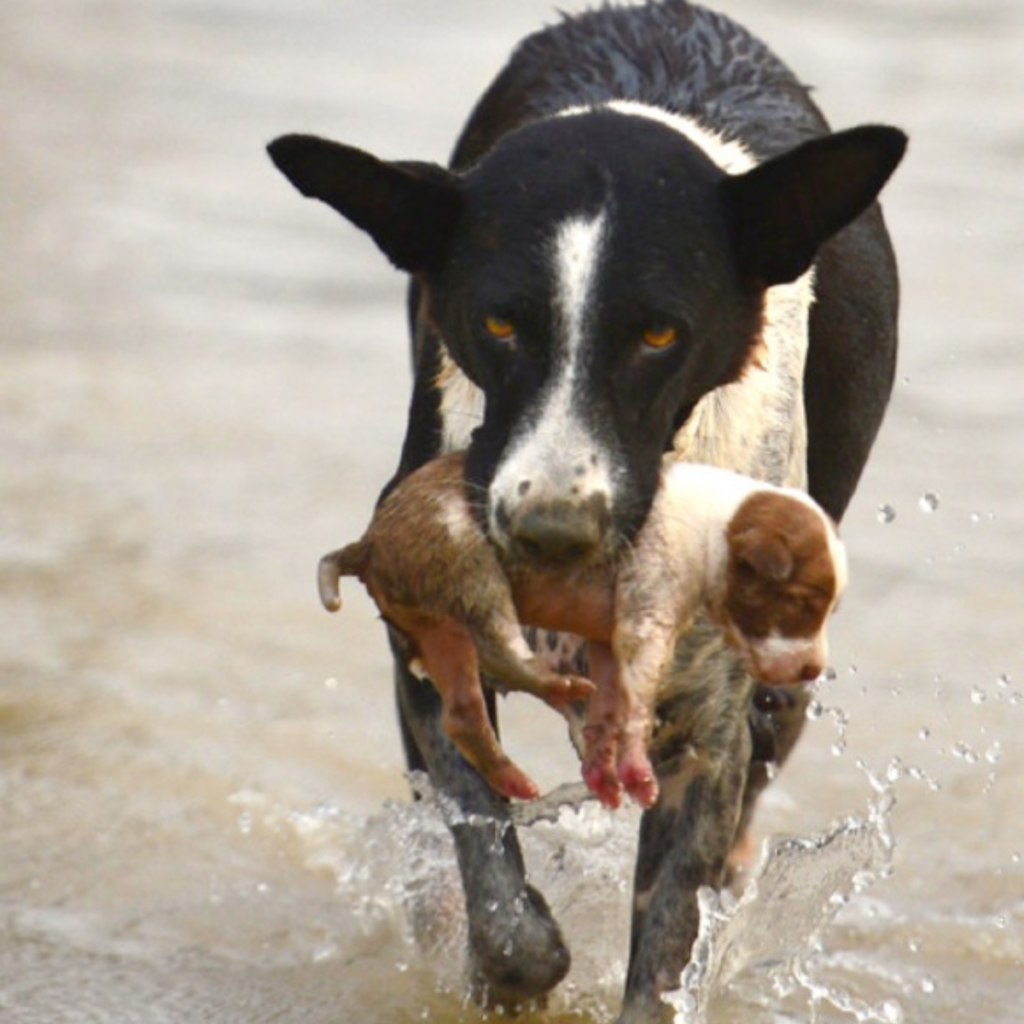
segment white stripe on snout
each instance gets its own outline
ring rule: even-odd
[[[808,638],[786,637],[775,630],[767,636],[752,642],[751,646],[760,656],[772,661],[793,659],[800,658],[820,650],[824,642],[822,635],[818,634]]]
[[[799,681],[808,664],[824,665],[828,656],[828,646],[823,626],[819,633],[807,638],[787,638],[774,631],[768,637],[750,642],[749,649],[754,661],[753,672],[765,681],[776,683]]]
[[[579,415],[582,400],[577,388],[587,355],[588,322],[605,241],[606,215],[604,211],[591,218],[576,217],[566,220],[555,230],[549,250],[553,281],[554,335],[550,340],[552,356],[550,376],[541,394],[539,414],[534,420],[521,424],[491,484],[492,533],[498,535],[494,512],[500,502],[510,514],[521,501],[572,499],[581,500],[597,493],[610,497],[611,473],[606,454]]]

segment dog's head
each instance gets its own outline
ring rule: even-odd
[[[765,290],[807,271],[820,245],[868,206],[903,154],[904,136],[893,128],[867,127],[816,140],[742,173],[729,174],[669,119],[600,107],[533,123],[504,136],[474,167],[458,174],[427,163],[386,163],[360,150],[308,136],[285,136],[270,145],[270,156],[303,194],[325,201],[369,234],[396,266],[417,276],[427,325],[485,397],[484,419],[470,446],[466,475],[488,493],[487,520],[492,537],[508,555],[550,564],[583,561],[612,551],[642,524],[656,488],[661,455],[700,397],[739,376],[759,341]]]
[[[726,592],[722,615],[728,638],[742,653],[753,676],[767,683],[793,683],[818,678],[827,660],[826,619],[836,606],[845,586],[847,571],[845,549],[828,517],[803,496],[772,490],[756,491],[741,503],[727,529],[728,558]]]

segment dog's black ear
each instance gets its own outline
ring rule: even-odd
[[[462,203],[458,177],[438,165],[412,162],[388,163],[353,147],[308,135],[288,135],[277,139],[268,146],[268,152],[275,165],[303,195],[323,201],[370,235],[396,267],[409,272],[436,270],[444,260]]]
[[[809,268],[821,244],[869,207],[904,155],[907,139],[903,132],[889,126],[862,126],[809,141],[740,175],[727,178],[722,185],[732,222],[741,273],[767,286],[795,280]]]

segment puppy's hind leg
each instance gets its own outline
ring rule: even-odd
[[[484,672],[503,690],[531,693],[555,709],[561,709],[570,704],[589,699],[595,692],[594,684],[584,677],[570,673],[562,674],[554,672],[535,655],[524,638],[510,600],[507,607],[494,610],[470,624],[469,628]]]
[[[450,618],[417,629],[414,638],[422,663],[441,696],[443,728],[451,741],[492,787],[504,796],[530,800],[539,795],[538,786],[503,752],[487,712],[479,672],[476,650],[467,627]]]

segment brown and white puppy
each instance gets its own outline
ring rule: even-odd
[[[802,492],[774,487],[725,470],[679,462],[667,463],[649,517],[630,551],[617,561],[543,571],[506,567],[480,529],[465,496],[463,456],[449,455],[430,462],[407,478],[384,499],[363,539],[323,558],[318,571],[321,597],[328,610],[340,608],[339,576],[358,575],[386,618],[408,638],[411,654],[439,690],[446,733],[497,791],[526,799],[536,795],[536,786],[504,753],[486,713],[479,667],[505,688],[530,692],[558,708],[591,696],[593,685],[585,679],[548,672],[523,640],[520,623],[578,634],[590,640],[589,663],[594,683],[581,746],[584,779],[606,805],[618,806],[623,788],[646,808],[655,802],[659,789],[647,754],[658,684],[674,652],[676,639],[701,608],[722,627],[755,676],[772,684],[814,679],[823,670],[826,654],[824,625],[846,582],[845,551],[829,518]]]
[[[504,753],[488,715],[480,679],[480,669],[506,689],[530,692],[556,707],[589,697],[595,689],[587,679],[551,673],[533,653],[523,638],[508,582],[493,548],[477,525],[465,497],[463,455],[439,457],[413,473],[383,499],[361,540],[322,557],[318,570],[319,596],[329,612],[340,609],[339,577],[355,574],[364,584],[385,619],[408,641],[407,657],[415,675],[428,675],[441,697],[443,729],[457,748],[495,790],[507,796],[530,800],[540,793],[535,783]]]

